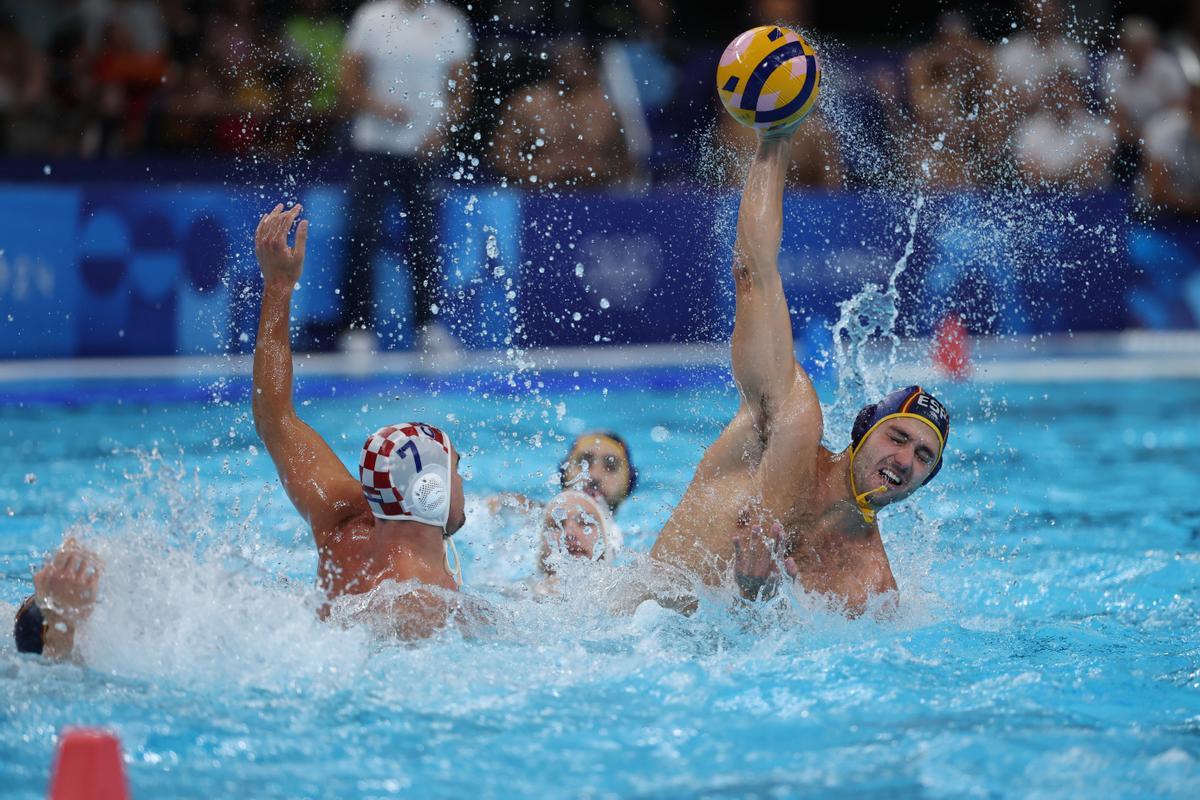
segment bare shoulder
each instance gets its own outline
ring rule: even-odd
[[[888,592],[898,592],[898,587],[885,549],[880,538],[876,537],[876,546],[872,555],[868,560],[864,576],[871,588],[872,594],[880,594]]]
[[[841,584],[837,593],[845,598],[848,610],[854,617],[865,612],[872,599],[882,595],[889,595],[888,607],[894,609],[898,601],[898,588],[893,575],[887,555],[877,535],[873,541],[856,548],[855,557],[845,564],[845,570],[837,582]]]
[[[330,543],[331,537],[339,538],[364,525],[373,526],[373,515],[360,486],[356,481],[351,480],[337,483],[329,487],[327,501],[321,509],[312,515],[311,526],[318,547]]]

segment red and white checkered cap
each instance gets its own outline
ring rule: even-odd
[[[380,428],[365,441],[360,458],[360,481],[366,498],[375,516],[387,520],[411,520],[445,529],[449,516],[452,481],[452,446],[448,435],[439,429],[423,423],[401,423]]]

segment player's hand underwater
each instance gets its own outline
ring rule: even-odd
[[[784,527],[776,521],[767,532],[759,525],[738,525],[733,532],[734,574],[738,587],[746,599],[753,600],[764,594],[769,595],[774,593],[780,576],[779,556],[787,551],[783,545]],[[795,578],[798,571],[793,559],[788,557],[782,563],[789,578]]]
[[[301,221],[297,227],[294,246],[288,246],[289,234],[303,207],[298,203],[290,209],[284,210],[283,204],[278,204],[273,210],[262,217],[255,233],[255,249],[258,262],[266,284],[282,284],[290,286],[298,281],[302,272],[308,229],[308,220]]]

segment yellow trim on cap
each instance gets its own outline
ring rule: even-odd
[[[852,456],[856,455],[858,450],[866,440],[880,425],[889,420],[896,418],[910,418],[919,420],[929,426],[935,433],[938,439],[939,445],[938,459],[940,459],[945,446],[945,440],[943,435],[939,428],[929,419],[921,415],[909,412],[899,412],[887,415],[879,420],[868,429],[851,452]]]
[[[600,441],[609,443],[620,450],[628,463],[629,459],[627,449],[623,444],[612,437],[601,433],[586,433],[578,436],[569,456],[573,458],[575,454],[583,444],[584,440]]]

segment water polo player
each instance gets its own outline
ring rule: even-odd
[[[281,205],[262,217],[255,235],[255,249],[264,284],[253,371],[253,415],[256,429],[272,458],[289,499],[312,529],[318,553],[318,583],[330,600],[341,595],[367,593],[386,581],[418,581],[422,586],[454,591],[458,583],[450,567],[447,544],[465,520],[462,480],[458,472],[459,456],[446,432],[422,423],[403,423],[382,428],[367,438],[360,455],[358,477],[352,476],[327,443],[296,414],[292,399],[292,360],[288,326],[293,288],[301,276],[308,226],[306,219],[297,226],[294,246],[288,247],[288,236],[302,209],[298,204],[286,212]],[[419,636],[444,622],[450,609],[437,594],[418,589],[392,604],[393,610],[412,619],[405,631]]]
[[[619,434],[608,430],[597,430],[583,433],[573,440],[564,459],[559,466],[559,481],[561,490],[577,489],[600,499],[607,505],[609,513],[614,514],[636,488],[638,476],[628,444]],[[506,506],[524,512],[533,512],[542,505],[520,493],[506,492],[488,498],[489,511],[496,513]]]
[[[538,573],[524,582],[537,595],[549,595],[557,593],[559,586],[559,569],[569,560],[612,563],[622,546],[623,538],[621,531],[615,524],[606,503],[592,494],[575,489],[567,489],[547,502],[542,512]]]
[[[544,574],[552,574],[554,553],[558,553],[569,557],[612,561],[621,547],[622,537],[612,518],[607,506],[593,495],[571,488],[559,494],[546,504],[543,514],[542,550],[538,565]]]
[[[852,444],[837,454],[822,446],[823,418],[819,400],[810,378],[795,358],[791,320],[777,264],[782,228],[782,199],[794,128],[762,131],[742,194],[733,259],[736,311],[732,345],[732,368],[741,398],[740,409],[704,456],[684,496],[651,550],[655,559],[680,568],[710,584],[720,583],[731,567],[746,595],[753,598],[779,562],[805,589],[839,597],[853,614],[864,608],[870,596],[897,590],[875,517],[878,509],[906,497],[929,481],[941,467],[950,421],[942,404],[918,386],[903,389],[864,409],[857,419]]]
[[[34,593],[25,599],[15,615],[13,633],[17,652],[40,654],[54,661],[75,657],[75,637],[78,626],[90,616],[96,600],[102,565],[97,555],[81,545],[73,538],[67,538],[54,555],[48,558],[34,576]]]

